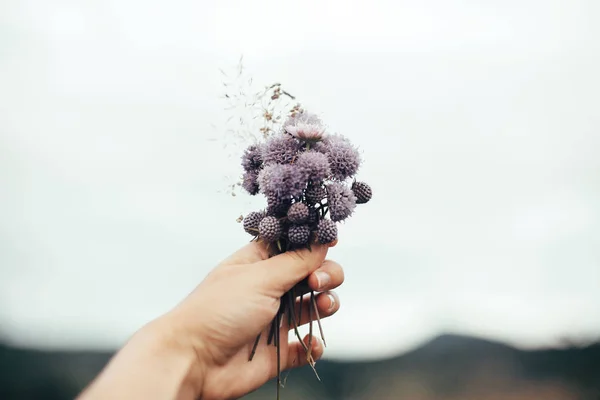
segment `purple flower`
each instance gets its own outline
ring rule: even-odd
[[[283,124],[285,131],[297,138],[304,141],[310,141],[315,142],[321,140],[325,134],[325,128],[320,119],[315,114],[304,112],[293,117],[289,117]]]
[[[258,179],[258,173],[254,170],[244,172],[242,186],[248,193],[252,195],[256,195],[259,191],[259,187],[257,179]]]
[[[332,135],[327,138],[318,150],[323,152],[327,155],[333,179],[342,181],[356,174],[361,164],[361,160],[359,152],[351,143],[348,139],[338,135]]]
[[[265,144],[262,151],[262,159],[265,164],[273,163],[282,164],[290,164],[294,159],[300,148],[300,143],[290,135],[284,134],[271,137]]]
[[[262,150],[260,146],[253,144],[248,147],[245,151],[242,157],[242,165],[245,171],[253,171],[259,169],[262,165],[262,158],[261,154]]]
[[[280,198],[291,197],[300,197],[307,184],[307,177],[295,165],[287,164],[271,164],[262,169],[258,176],[258,181],[260,189],[265,195],[275,195]]]
[[[328,159],[326,155],[315,151],[308,151],[299,155],[295,164],[300,171],[305,175],[308,181],[316,185],[327,178],[331,173]]]
[[[331,220],[335,222],[341,221],[351,216],[356,206],[356,197],[350,188],[343,184],[338,182],[334,182],[326,186],[327,194],[327,202],[329,209]]]

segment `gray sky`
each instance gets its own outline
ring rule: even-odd
[[[600,53],[599,3],[593,0],[532,1],[251,1],[22,1],[1,3],[0,9],[0,333],[16,344],[46,347],[109,347],[119,345],[142,324],[170,308],[187,294],[219,260],[248,240],[234,218],[262,205],[262,200],[223,195],[224,175],[238,172],[238,160],[215,139],[226,130],[222,78],[217,68],[234,66],[240,55],[258,86],[280,81],[310,109],[321,114],[333,130],[349,137],[361,148],[365,161],[358,177],[372,184],[376,197],[341,228],[341,242],[330,255],[345,266],[347,281],[339,291],[343,306],[335,318],[325,321],[329,357],[378,357],[404,351],[443,331],[478,335],[527,347],[558,343],[565,338],[598,338],[600,334],[600,118],[598,107]]]

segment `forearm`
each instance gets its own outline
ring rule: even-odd
[[[178,335],[165,319],[152,322],[137,332],[125,346],[119,351],[93,383],[80,395],[79,400],[122,399],[161,399],[196,400],[201,392],[202,380],[204,372],[202,366],[198,361],[196,354],[187,343],[181,342],[181,335]]]

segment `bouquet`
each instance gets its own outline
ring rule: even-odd
[[[252,241],[262,241],[268,246],[271,255],[304,248],[310,249],[312,243],[328,244],[337,240],[338,224],[352,216],[357,206],[368,202],[373,195],[369,185],[355,179],[362,162],[358,149],[346,138],[338,134],[331,134],[319,116],[302,108],[300,104],[296,104],[283,115],[275,115],[273,103],[284,96],[295,101],[295,97],[282,89],[279,83],[266,88],[261,98],[267,98],[271,107],[263,108],[262,114],[265,124],[260,130],[260,138],[246,148],[241,157],[242,176],[238,184],[251,196],[262,195],[266,201],[265,207],[238,218],[244,230],[253,237]],[[301,307],[297,311],[295,306],[298,296],[310,295],[309,320],[317,322],[321,338],[326,346],[314,293],[304,281],[282,296],[279,310],[271,325],[267,344],[277,346],[277,400],[281,385],[279,328],[284,317],[304,348],[308,362],[315,372],[313,359],[310,352],[313,335],[313,323],[309,322],[309,346],[305,345],[298,331],[298,325],[301,319]],[[261,340],[259,334],[249,357],[250,362]]]

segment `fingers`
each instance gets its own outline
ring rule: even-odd
[[[308,285],[311,290],[322,292],[336,288],[344,282],[344,271],[340,264],[330,260],[325,260],[319,268],[308,277]]]
[[[329,247],[328,245],[322,245],[314,244],[311,250],[303,249],[283,253],[262,261],[255,263],[255,266],[262,269],[263,274],[268,280],[267,284],[269,285],[281,295],[282,295],[303,279],[319,268],[323,263]]]
[[[300,342],[291,342],[288,347],[288,355],[286,359],[286,363],[283,369],[289,369],[296,368],[308,365],[307,356],[303,346]],[[321,358],[324,352],[324,348],[322,342],[317,336],[313,335],[312,342],[312,348],[311,352],[312,358],[315,361]],[[304,337],[303,341],[307,347],[309,342],[308,335]]]
[[[315,300],[317,307],[320,319],[323,319],[333,315],[339,310],[340,306],[339,298],[335,292],[326,292],[325,293],[321,293],[315,296]],[[298,326],[308,324],[311,320],[314,321],[317,319],[316,315],[314,311],[314,306],[311,301],[310,296],[306,296],[302,300],[301,306],[302,310],[295,315],[300,315],[300,321],[298,322]],[[299,308],[300,298],[296,305],[296,311]]]

